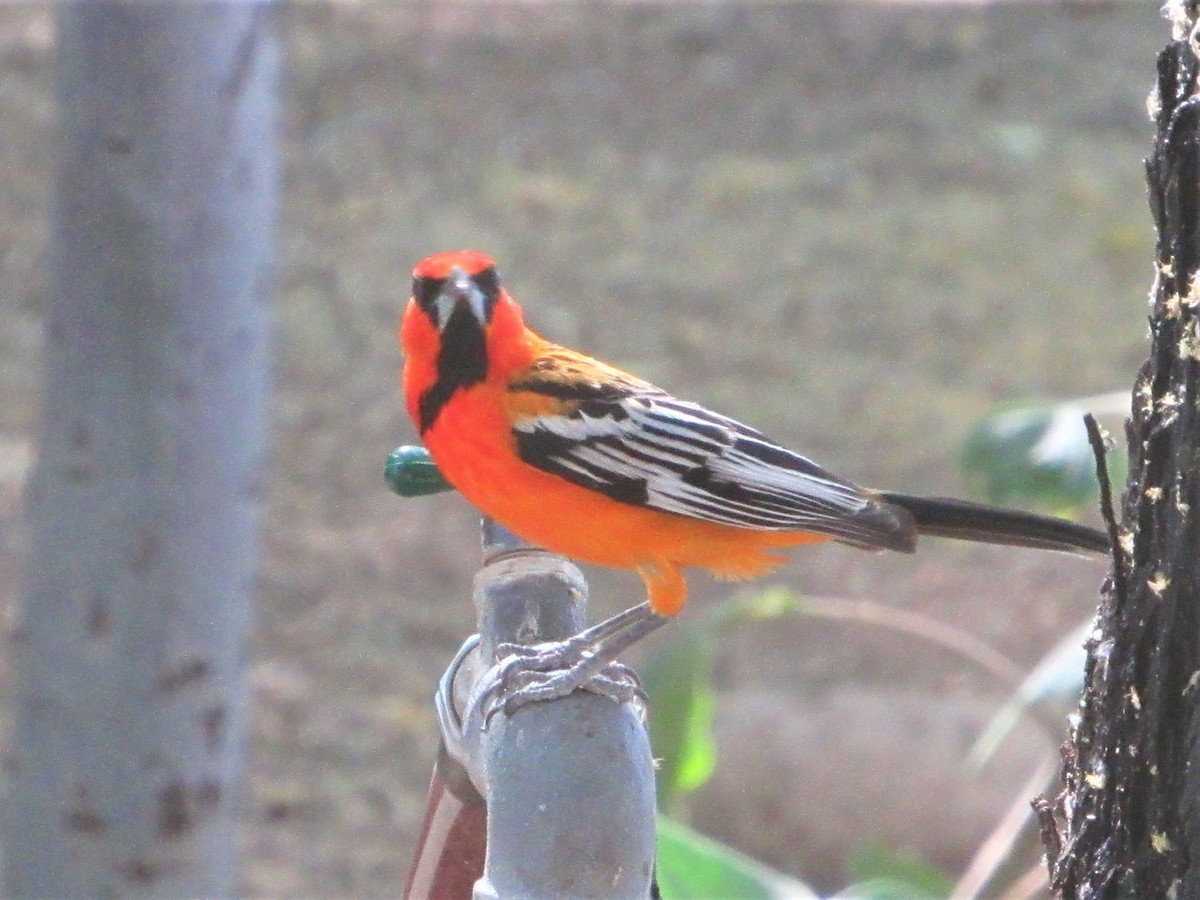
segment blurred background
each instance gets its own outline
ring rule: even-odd
[[[300,4],[283,6],[286,178],[278,276],[273,448],[252,674],[256,722],[244,826],[246,895],[396,896],[411,856],[437,737],[430,697],[439,674],[474,623],[469,591],[478,556],[477,517],[457,495],[403,501],[386,492],[380,467],[394,445],[416,439],[397,398],[396,322],[415,261],[436,250],[469,247],[489,252],[535,328],[737,417],[858,482],[912,492],[966,495],[958,458],[971,427],[997,408],[1125,389],[1144,356],[1144,308],[1154,244],[1140,165],[1152,135],[1144,103],[1167,28],[1149,4],[1067,3],[970,4]],[[694,826],[827,890],[848,882],[853,853],[877,845],[956,873],[1062,739],[1062,731],[1026,722],[977,775],[963,769],[965,752],[1012,686],[931,642],[860,624],[792,617],[734,629],[716,653],[718,769],[687,806]],[[8,616],[18,584],[20,486],[36,436],[46,215],[54,155],[53,18],[48,6],[0,9],[0,603]],[[1091,612],[1105,567],[1099,560],[926,542],[917,558],[874,556],[838,547],[804,551],[769,581],[808,595],[869,600],[925,614],[984,641],[1027,669]],[[641,600],[636,577],[588,569],[596,617]],[[696,577],[686,620],[746,590]],[[0,659],[0,702],[12,674]]]

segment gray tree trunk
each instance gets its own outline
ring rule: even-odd
[[[244,651],[256,557],[256,524],[268,381],[266,302],[271,272],[277,172],[274,138],[278,50],[261,4],[145,4],[134,2],[64,4],[59,16],[61,147],[52,229],[44,407],[39,458],[25,497],[30,544],[24,602],[11,651],[18,669],[17,711],[2,823],[6,896],[213,896],[233,893],[235,873],[235,823],[245,735]]]

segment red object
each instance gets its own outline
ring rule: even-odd
[[[405,900],[471,900],[475,882],[483,875],[486,851],[487,808],[484,800],[470,783],[463,767],[441,748],[429,788],[426,811],[404,894]]]

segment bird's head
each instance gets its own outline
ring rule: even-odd
[[[405,357],[404,384],[410,408],[422,433],[432,426],[446,403],[459,391],[493,379],[500,380],[527,365],[532,357],[530,342],[539,340],[525,329],[520,308],[502,288],[491,256],[475,251],[446,251],[425,258],[413,270],[412,294],[403,318],[400,337]]]
[[[482,330],[490,323],[494,308],[502,293],[493,258],[476,251],[447,251],[427,257],[416,266],[413,272],[412,297],[419,310],[426,315],[437,330],[444,333],[449,329],[469,327]],[[469,316],[474,322],[464,321]]]

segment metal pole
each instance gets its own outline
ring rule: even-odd
[[[475,900],[602,897],[644,900],[649,896],[654,863],[655,817],[654,771],[646,729],[636,708],[581,690],[560,699],[526,705],[509,717],[497,714],[485,728],[481,717],[475,715],[464,724],[464,746],[470,770],[483,784],[488,803],[487,848],[484,877],[475,884]],[[484,565],[476,577],[475,600],[479,614],[482,660],[492,661],[497,643],[533,643],[566,638],[584,629],[588,586],[579,570],[568,561],[527,545],[494,523],[484,523]]]

